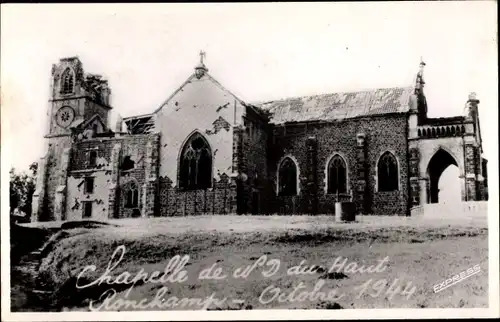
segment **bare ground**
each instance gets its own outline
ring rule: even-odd
[[[111,274],[115,277],[126,270],[133,276],[142,268],[145,272],[162,271],[174,255],[189,255],[188,278],[186,282],[160,284],[150,283],[136,284],[127,296],[128,300],[153,299],[163,285],[169,289],[163,298],[206,297],[215,292],[217,298],[228,297],[227,301],[208,309],[228,309],[401,308],[488,307],[488,279],[487,224],[485,218],[435,220],[401,217],[360,217],[357,223],[335,223],[331,216],[203,216],[195,217],[121,220],[113,223],[119,225],[88,229],[71,229],[44,254],[37,276],[37,288],[51,292],[50,296],[41,297],[40,301],[23,299],[23,291],[34,286],[12,283],[12,310],[35,310],[37,306],[55,311],[66,310],[89,310],[89,299],[98,300],[104,292],[113,286],[119,293],[115,299],[124,298],[128,286],[108,285],[76,290],[76,278],[86,265],[96,265],[97,270],[80,279],[79,284],[92,282],[103,273],[113,253],[119,245],[124,245],[126,250],[123,259]],[[299,301],[288,300],[263,303],[258,299],[265,288],[271,285],[278,287],[282,293],[289,293],[302,282],[305,290],[311,291],[318,281],[323,282],[322,291],[335,290],[344,296],[334,301],[309,300]],[[261,275],[262,267],[256,269],[246,278],[237,279],[230,275],[236,268],[251,265],[262,255],[281,261],[279,271],[267,279]],[[327,272],[337,257],[366,266],[376,264],[387,255],[388,259],[386,270],[378,273]],[[435,294],[432,288],[435,284],[476,265],[480,265],[482,272]],[[215,263],[229,276],[223,280],[197,280],[199,272]],[[309,275],[287,276],[287,269],[304,261],[306,266],[316,265],[315,273]],[[395,286],[396,291],[390,292],[390,284]],[[168,309],[199,309],[194,307]],[[233,299],[243,302],[234,304]]]

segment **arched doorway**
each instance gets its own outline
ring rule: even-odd
[[[458,167],[454,166],[448,166],[442,173],[438,183],[438,187],[439,191],[438,196],[439,203],[449,205],[454,205],[461,201],[461,183],[459,179],[459,171]]]
[[[446,151],[440,148],[433,156],[429,162],[427,171],[429,176],[429,186],[428,203],[436,203],[441,202],[440,197],[454,195],[449,191],[460,187],[459,182],[459,177],[451,175],[458,172],[453,169],[448,167],[454,166],[458,169],[457,161]],[[445,195],[444,191],[440,194],[440,188],[448,190]],[[440,185],[440,179],[446,179],[446,183],[442,182]],[[442,175],[446,170],[445,176]],[[459,202],[460,198],[455,201]]]

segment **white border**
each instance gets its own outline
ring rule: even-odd
[[[489,180],[488,222],[490,229],[488,234],[489,250],[489,300],[490,308],[486,309],[380,309],[354,310],[264,310],[238,311],[188,311],[180,312],[176,311],[160,312],[113,312],[91,313],[80,312],[72,313],[9,313],[10,303],[10,259],[8,255],[10,253],[9,209],[8,202],[1,202],[1,250],[3,255],[1,262],[1,288],[2,320],[11,321],[79,321],[84,320],[95,321],[102,320],[106,321],[117,320],[129,321],[134,320],[207,320],[216,319],[220,320],[279,319],[295,320],[302,319],[330,319],[334,318],[355,319],[363,318],[372,319],[378,319],[416,317],[424,319],[435,318],[469,318],[498,317],[500,313],[498,308],[499,298],[499,273],[498,256],[499,238],[498,161],[498,145],[494,144],[489,147],[492,157],[488,160]],[[15,145],[15,138],[10,135],[9,111],[16,107],[2,104],[1,148],[1,200],[8,200],[9,182],[9,168],[12,163],[10,153]],[[487,111],[489,117],[483,119],[482,123],[490,122],[495,130],[483,133],[494,138],[498,136],[498,114],[497,103],[490,106],[483,106],[483,111]],[[121,4],[132,8],[136,8],[137,4]],[[107,3],[103,6],[113,7]],[[5,93],[2,90],[2,98]]]
[[[294,320],[313,319],[320,320],[341,318],[352,320],[362,318],[378,320],[392,318],[416,317],[425,319],[442,318],[475,318],[498,317],[497,312],[493,309],[476,309],[465,308],[461,309],[357,309],[335,310],[256,310],[234,311],[145,311],[123,312],[106,312],[88,313],[84,312],[66,313],[12,313],[8,315],[10,321],[83,321],[124,321],[175,321],[216,320],[232,321],[239,320]]]

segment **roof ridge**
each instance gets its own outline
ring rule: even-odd
[[[95,119],[98,118],[101,123],[107,127],[102,118],[98,113],[94,113],[94,115],[87,119],[82,122],[83,123],[78,124],[78,127],[85,127],[89,124]]]
[[[156,114],[165,107],[176,94],[184,88],[187,84],[191,82],[192,79],[196,77],[195,73],[192,73],[182,85],[180,86],[165,100],[163,102],[158,108],[151,113],[147,113],[150,114]],[[231,91],[226,88],[210,74],[207,72],[205,72],[204,75],[205,76],[217,86],[222,90],[226,92],[232,96],[241,104],[247,104],[247,103],[237,96]]]
[[[310,95],[265,102],[258,104],[261,108],[273,112],[272,123],[284,123],[292,121],[304,121],[318,119],[346,119],[361,116],[386,114],[391,113],[404,113],[408,111],[408,103],[407,101],[414,88],[410,86],[404,87],[394,87],[378,88],[367,90]]]
[[[162,103],[162,104],[151,113],[148,114],[156,114],[163,109],[163,107],[167,105],[172,98],[185,86],[188,84],[195,75],[193,72],[176,90],[172,92],[170,96],[165,100]]]
[[[277,99],[260,101],[250,102],[250,104],[262,104],[288,100],[308,98],[311,97],[316,97],[337,94],[348,94],[353,93],[372,92],[380,90],[384,90],[405,89],[409,89],[407,90],[413,89],[413,86],[396,86],[392,87],[370,88],[365,89],[350,91],[329,92],[325,92],[320,94],[314,94],[298,96],[285,97]]]

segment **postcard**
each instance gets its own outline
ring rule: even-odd
[[[212,320],[372,318],[499,317],[498,244],[498,105],[496,1],[450,2],[133,4],[2,4],[2,201],[2,245],[2,319],[6,321],[131,320]]]

